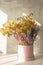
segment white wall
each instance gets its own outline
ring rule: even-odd
[[[0,2],[0,8],[1,10],[8,14],[8,18],[10,20],[13,19],[14,21],[15,17],[22,16],[22,13],[26,13],[26,14],[29,14],[30,12],[33,12],[34,15],[32,16],[43,25],[43,0],[12,0],[11,2],[6,2],[7,0],[3,0],[3,1],[1,0],[1,2]],[[39,36],[40,40],[37,41],[35,45],[35,51],[37,51],[37,52],[43,52],[43,34],[42,33],[43,33],[43,31],[40,32]],[[8,38],[8,52],[11,52],[12,51],[14,52],[15,50],[17,50],[16,44],[18,43],[14,40],[14,38],[11,37],[11,38]],[[10,47],[12,47],[11,49]],[[37,49],[38,47],[39,49]],[[42,40],[40,41],[40,40]],[[16,42],[16,44],[15,43]],[[10,1],[10,0],[9,0]],[[14,42],[13,41],[14,41]]]

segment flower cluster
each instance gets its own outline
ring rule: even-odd
[[[8,36],[14,35],[15,38],[16,38],[17,40],[19,40],[20,43],[19,44],[21,44],[21,45],[32,45],[38,33],[38,32],[40,30],[39,26],[37,24],[35,24],[35,20],[31,16],[25,16],[19,19],[19,20],[16,22],[15,21],[9,21],[9,22],[7,22],[5,24],[4,23],[2,28],[0,28],[0,31],[3,35],[6,35],[7,34]],[[18,22],[18,23],[17,23]]]

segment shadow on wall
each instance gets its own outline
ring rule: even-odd
[[[18,46],[17,45],[18,43],[16,39],[12,36],[10,37],[8,37],[7,42],[7,53],[10,54],[17,53],[17,48]]]
[[[34,45],[34,53],[37,53],[35,54],[39,53],[43,53],[43,31],[42,29],[39,33],[38,37],[35,42]]]

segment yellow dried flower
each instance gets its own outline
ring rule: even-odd
[[[7,33],[8,36],[14,33],[12,32],[15,31],[18,33],[20,33],[24,32],[24,33],[28,31],[26,30],[28,30],[33,26],[35,21],[34,22],[33,18],[26,16],[24,17],[22,17],[17,24],[16,22],[12,20],[13,21],[9,21],[2,25],[4,26],[1,28],[0,27],[0,32],[4,35],[6,35]]]

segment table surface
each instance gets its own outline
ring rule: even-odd
[[[31,61],[24,62],[17,65],[43,65],[43,54],[39,55],[37,55],[35,56],[35,60]]]
[[[0,56],[0,65],[43,65],[43,54],[38,55],[40,54],[36,55],[35,56],[35,60],[31,61],[23,62],[18,62],[17,58],[18,60],[17,56],[18,58],[17,54],[9,54],[7,55]]]

